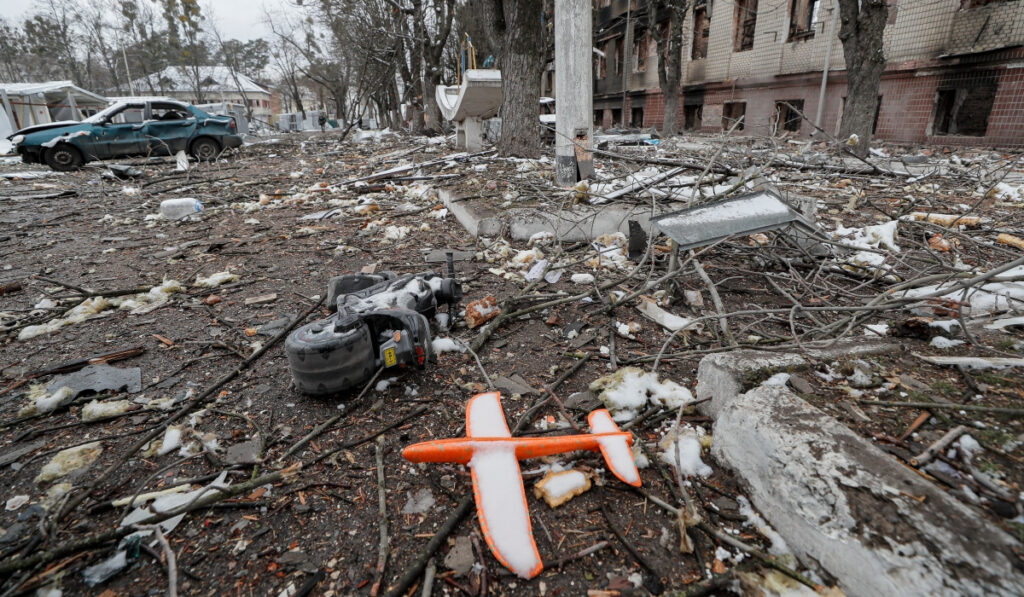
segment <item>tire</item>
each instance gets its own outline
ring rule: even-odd
[[[44,160],[49,167],[56,171],[64,172],[78,170],[84,163],[84,159],[81,152],[75,147],[66,143],[60,143],[52,147],[47,149],[44,155]]]
[[[314,396],[331,396],[360,386],[370,379],[375,371],[375,356],[369,328],[360,322],[349,330],[335,333],[336,317],[331,317],[299,327],[286,338],[285,348],[295,386],[301,393]]]
[[[212,161],[216,159],[220,153],[220,145],[213,139],[209,137],[199,137],[192,142],[190,149],[191,155],[200,162]]]

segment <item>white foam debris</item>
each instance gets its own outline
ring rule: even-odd
[[[689,326],[694,322],[691,319],[679,316],[668,312],[658,306],[656,301],[646,296],[640,296],[637,305],[637,309],[645,316],[670,331],[677,331],[685,328]]]
[[[375,390],[379,392],[385,391],[388,387],[398,379],[396,376],[391,378],[387,378],[380,381],[375,385]]]
[[[187,484],[182,484],[161,490],[152,492],[143,493],[136,496],[128,496],[111,501],[111,505],[116,508],[123,507],[129,505],[141,505],[157,498],[172,494],[186,492],[191,487]]]
[[[467,351],[463,343],[448,337],[437,337],[432,340],[432,346],[435,353],[456,352],[463,353]]]
[[[595,279],[594,275],[587,273],[583,273],[579,274],[573,274],[570,279],[573,284],[582,285],[589,285],[594,283]]]
[[[434,496],[429,488],[422,488],[414,494],[411,492],[407,492],[408,500],[401,510],[402,514],[420,514],[430,511],[434,506],[436,502]]]
[[[966,454],[969,458],[973,458],[975,455],[984,451],[984,449],[970,434],[959,437],[958,443],[960,450]]]
[[[410,231],[410,226],[396,226],[390,225],[385,228],[384,233],[384,239],[390,241],[396,241],[404,239]]]
[[[785,386],[788,382],[791,376],[789,373],[781,372],[773,375],[763,382],[762,385],[767,386],[771,386],[780,387]]]
[[[138,506],[122,520],[119,526],[123,527],[133,525],[156,515],[172,512],[177,508],[193,503],[203,497],[217,493],[219,489],[226,489],[230,486],[225,481],[228,472],[224,471],[212,482],[208,485],[195,490],[182,493],[173,493],[156,497],[151,504]],[[179,514],[159,523],[165,533],[172,531],[183,519],[186,514]]]
[[[769,549],[769,553],[776,556],[782,556],[791,553],[785,541],[779,533],[772,528],[752,507],[748,499],[741,495],[736,498],[739,505],[739,513],[747,519],[747,523],[753,527],[771,542]]]
[[[74,471],[84,468],[92,464],[102,452],[103,448],[99,441],[69,448],[58,452],[41,470],[34,482],[41,483],[63,477]]]
[[[863,249],[884,248],[899,253],[900,249],[896,243],[899,220],[892,220],[886,223],[858,228],[847,228],[839,224],[833,234],[848,245]]]
[[[929,344],[933,347],[940,349],[949,349],[964,344],[964,340],[955,339],[951,339],[941,336],[934,336]]]
[[[131,405],[131,401],[127,400],[108,401],[104,402],[93,400],[84,407],[81,412],[81,420],[84,422],[92,422],[120,415],[128,411]]]
[[[1004,182],[1000,182],[995,185],[992,191],[996,197],[1007,201],[1018,202],[1024,202],[1024,185],[1015,185]]]
[[[64,314],[64,316],[39,325],[27,326],[19,332],[18,339],[22,341],[34,338],[38,336],[51,333],[65,326],[76,324],[96,317],[103,316],[103,311],[114,306],[110,299],[103,297],[90,297]]]
[[[28,394],[29,404],[18,412],[18,416],[27,416],[35,414],[49,413],[55,410],[70,399],[73,391],[70,387],[64,386],[60,388],[51,394],[46,392],[46,386],[41,384],[30,386],[30,390]]]
[[[226,270],[227,271],[217,272],[207,277],[197,275],[196,279],[193,286],[198,287],[211,288],[219,286],[226,283],[234,282],[240,279],[238,275]]]
[[[696,476],[707,477],[713,473],[712,469],[701,460],[701,454],[702,444],[697,430],[689,427],[680,428],[678,436],[673,439],[669,439],[661,456],[662,461],[674,467],[678,466],[679,474],[688,477]]]
[[[635,418],[639,410],[645,407],[649,402],[669,408],[681,406],[693,401],[692,393],[686,388],[670,380],[660,381],[656,375],[635,367],[624,367],[612,374],[598,379],[590,384],[590,391],[600,392],[599,396],[611,413],[615,421],[627,421]]]
[[[869,324],[864,326],[864,335],[869,336],[884,336],[888,335],[889,328],[889,324]]]
[[[428,216],[434,219],[441,220],[445,219],[449,213],[449,211],[446,207],[441,209],[430,211]]]
[[[966,303],[965,309],[970,315],[975,316],[1002,311],[1011,311],[1019,309],[1024,299],[1024,282],[1003,282],[996,281],[974,286],[964,290],[955,290],[942,295],[936,298],[946,299]],[[903,294],[907,297],[916,297],[940,293],[944,289],[954,285],[955,281],[947,284],[933,285],[911,289]],[[1007,280],[1024,277],[1024,266],[1018,266],[1002,273],[999,277]]]
[[[164,455],[179,448],[181,445],[182,430],[180,426],[169,426],[165,431],[161,445],[161,446],[157,453],[159,455]]]
[[[516,252],[509,262],[510,265],[523,267],[524,266],[529,266],[538,261],[544,259],[544,253],[537,248],[531,248],[533,249],[521,250]]]
[[[27,495],[18,495],[8,499],[5,505],[5,511],[14,511],[18,509],[29,501],[30,497]]]
[[[532,247],[536,245],[543,245],[550,244],[554,239],[554,234],[549,231],[541,231],[533,234],[528,240],[528,246]]]
[[[623,322],[615,321],[615,327],[617,335],[624,338],[631,339],[636,339],[635,334],[641,331],[641,325],[635,322]]]
[[[610,234],[602,234],[591,244],[597,255],[584,261],[584,265],[596,269],[602,268],[613,269],[625,269],[630,267],[626,253],[628,241],[625,235],[620,232]]]

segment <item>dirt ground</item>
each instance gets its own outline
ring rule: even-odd
[[[641,266],[591,267],[594,249],[586,243],[538,245],[565,273],[556,283],[524,281],[526,243],[475,240],[439,205],[436,188],[536,206],[585,200],[551,187],[551,162],[518,162],[480,155],[356,183],[351,182],[408,162],[427,162],[457,153],[449,142],[411,137],[371,138],[360,144],[321,134],[263,139],[216,163],[175,172],[174,160],[133,160],[138,179],[107,178],[102,164],[72,173],[23,178],[38,167],[0,164],[0,245],[0,488],[0,567],[5,595],[30,594],[45,586],[69,595],[146,595],[166,592],[168,564],[160,543],[129,546],[127,567],[90,587],[83,572],[115,554],[121,519],[132,509],[114,500],[171,488],[199,489],[225,473],[233,494],[189,511],[167,535],[182,595],[370,595],[392,589],[473,488],[466,467],[407,463],[400,449],[421,440],[464,436],[466,400],[492,379],[520,376],[528,392],[504,392],[503,405],[511,428],[527,413],[521,435],[565,434],[565,415],[580,425],[597,402],[587,387],[612,367],[639,366],[693,390],[700,357],[739,346],[799,351],[805,343],[866,334],[864,325],[887,324],[894,351],[858,361],[818,362],[812,370],[790,372],[794,390],[906,462],[960,424],[983,448],[971,463],[943,452],[924,474],[1021,537],[1017,500],[1024,479],[1020,368],[975,371],[926,363],[918,355],[1023,356],[1024,334],[1016,323],[1000,329],[928,325],[936,320],[964,321],[963,308],[946,300],[908,310],[851,311],[903,281],[956,279],[957,263],[987,268],[1019,258],[1021,249],[995,242],[996,233],[1021,234],[1021,204],[977,189],[997,165],[1019,174],[1020,156],[930,147],[929,163],[944,172],[910,183],[907,177],[786,165],[772,145],[750,140],[718,158],[732,176],[767,179],[786,191],[816,198],[820,224],[861,227],[922,210],[984,217],[987,224],[960,228],[900,220],[900,250],[883,269],[805,255],[775,233],[731,239],[698,255],[730,317],[724,330],[707,283],[687,273],[645,290],[673,313],[705,320],[698,329],[672,337],[628,302],[609,303],[666,274],[670,258],[664,236]],[[529,582],[510,575],[488,551],[472,508],[443,539],[432,558],[434,595],[602,595],[730,591],[736,577],[749,588],[772,568],[694,529],[695,552],[680,553],[680,520],[656,502],[682,507],[679,483],[658,456],[660,439],[676,424],[677,412],[650,405],[630,428],[651,458],[638,493],[607,474],[600,455],[584,452],[522,463],[535,539],[547,570]],[[327,315],[321,300],[330,277],[358,271],[445,271],[424,258],[434,249],[471,252],[455,266],[468,302],[493,294],[508,312],[556,302],[498,326],[479,348],[480,368],[471,355],[447,351],[425,370],[386,371],[369,389],[323,400],[302,395],[292,387],[283,339],[289,329]],[[47,412],[32,412],[32,386],[51,382],[55,367],[130,349],[110,365],[141,370],[140,390],[88,392]],[[683,482],[710,526],[765,551],[772,543],[741,514],[742,488],[704,451],[712,473]],[[533,496],[532,486],[549,463],[572,464],[593,474],[594,487],[555,510]],[[131,297],[173,280],[182,288],[26,338],[24,330],[53,321],[81,303]],[[103,448],[94,462],[50,481],[36,479],[59,451],[81,445]],[[174,222],[153,217],[164,198],[196,197],[205,207],[196,219]],[[665,145],[659,155],[705,163],[713,149]],[[626,159],[606,159],[599,174],[610,179],[648,166]],[[472,342],[481,333],[462,324],[436,334]],[[679,420],[710,431],[709,421],[688,405]],[[83,421],[91,402],[111,405],[111,417]],[[571,282],[573,273],[593,273],[605,289]],[[941,409],[874,404],[878,402],[946,402]],[[161,454],[168,428],[179,431],[181,445]],[[220,272],[237,275],[209,288],[196,282]],[[632,338],[609,333],[615,322],[635,325]],[[424,577],[419,574],[400,594],[420,594]],[[965,343],[940,349],[931,340],[946,335]],[[621,148],[628,159],[651,155],[643,148]],[[545,398],[553,393],[567,404],[564,412]],[[383,521],[388,551],[380,568]],[[955,245],[944,252],[935,235]],[[1016,298],[1000,312],[1020,310]],[[777,561],[799,570],[790,556]]]

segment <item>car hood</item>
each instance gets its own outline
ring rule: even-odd
[[[61,121],[35,125],[23,128],[8,136],[7,140],[17,135],[24,135],[55,128],[68,127],[83,124],[77,121]]]

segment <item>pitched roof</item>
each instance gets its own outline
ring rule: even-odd
[[[70,92],[78,98],[85,98],[93,100],[98,103],[107,103],[107,98],[76,86],[69,80],[63,80],[61,81],[53,81],[33,83],[0,83],[0,89],[2,89],[9,95],[28,95],[41,94],[64,93]]]
[[[208,92],[237,92],[240,86],[245,93],[263,93],[269,95],[269,91],[242,73],[236,71],[233,77],[230,69],[225,65],[199,66],[199,75],[203,91]],[[141,90],[149,89],[150,85],[159,92],[189,91],[194,90],[192,72],[185,67],[170,66],[161,71],[133,81],[135,88]],[[237,77],[237,85],[234,78]]]

